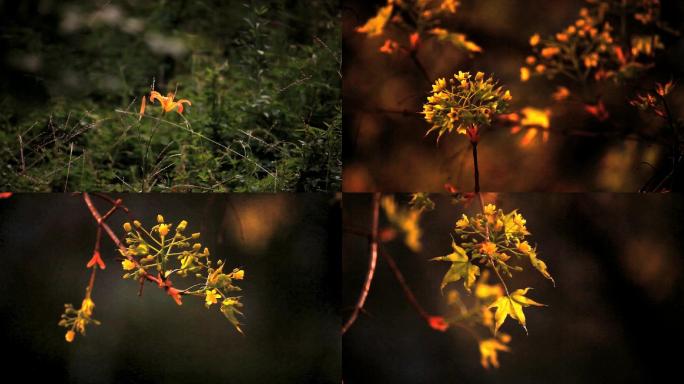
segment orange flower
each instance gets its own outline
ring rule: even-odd
[[[183,103],[187,103],[188,105],[192,105],[190,101],[186,99],[181,99],[177,101],[174,101],[174,94],[170,92],[166,97],[162,96],[158,91],[152,91],[149,96],[150,102],[154,103],[155,100],[159,100],[165,112],[169,112],[177,108],[177,113],[182,114],[184,109],[183,107]]]
[[[149,97],[150,102],[153,103],[157,100],[159,101],[163,109],[164,113],[169,112],[176,109],[177,113],[182,114],[184,110],[183,104],[185,103],[189,105],[193,105],[190,101],[186,99],[174,100],[175,95],[170,92],[166,96],[162,96],[159,92],[155,91],[151,91]],[[146,107],[146,100],[143,96],[139,114],[141,119],[144,114]]]

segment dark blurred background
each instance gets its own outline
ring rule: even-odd
[[[612,118],[603,123],[587,114],[580,103],[565,103],[552,108],[551,95],[562,82],[539,77],[522,84],[519,78],[520,68],[530,53],[529,38],[536,33],[546,36],[554,34],[576,20],[580,8],[588,4],[582,0],[462,0],[456,15],[444,24],[452,31],[462,33],[482,47],[483,52],[471,56],[445,44],[434,43],[434,38],[420,46],[418,57],[433,81],[440,77],[449,77],[458,70],[491,74],[513,93],[512,112],[529,105],[539,109],[551,108],[551,135],[545,144],[540,134],[526,146],[521,145],[525,131],[511,135],[509,128],[500,126],[485,130],[479,147],[482,190],[515,192],[536,191],[637,191],[654,173],[651,166],[657,167],[667,154],[665,149],[650,140],[624,139],[628,136],[651,135],[663,124],[647,115],[641,114],[627,103],[638,93],[654,87],[655,81],[681,80],[684,55],[684,40],[677,36],[661,33],[667,49],[657,52],[655,66],[625,87],[604,83],[593,90],[602,95]],[[472,190],[472,164],[467,137],[460,135],[447,135],[436,145],[436,135],[424,136],[429,127],[419,113],[431,87],[405,54],[386,55],[377,51],[385,39],[392,37],[407,45],[408,35],[395,32],[374,38],[355,32],[355,28],[365,23],[386,1],[344,0],[343,5],[343,89],[344,119],[343,155],[345,167],[343,189],[350,192],[381,191],[425,191],[442,192],[444,183],[454,184],[461,190]],[[675,30],[681,31],[684,19],[684,1],[662,0],[662,20]],[[684,104],[684,90],[680,87],[670,96],[675,116],[681,118]]]
[[[213,257],[225,260],[228,267],[240,267],[246,270],[245,280],[239,283],[243,290],[245,336],[236,332],[215,306],[207,310],[201,298],[187,297],[180,308],[156,287],[147,284],[142,298],[137,297],[138,284],[122,278],[121,264],[115,260],[114,246],[108,238],[103,239],[102,254],[108,268],[98,272],[93,293],[96,306],[93,317],[103,322],[100,326],[89,326],[85,337],[79,336],[71,345],[64,340],[65,329],[56,325],[65,303],[81,304],[90,273],[84,266],[92,254],[96,225],[79,195],[16,195],[0,202],[0,277],[4,291],[0,298],[0,324],[5,355],[1,365],[6,375],[30,364],[31,369],[21,369],[21,381],[30,382],[49,377],[51,382],[108,383],[113,382],[177,383],[248,382],[275,383],[339,383],[341,367],[339,329],[339,213],[332,196],[320,194],[232,195],[120,195],[136,217],[149,227],[153,224],[157,213],[162,213],[168,222],[189,221],[188,231],[202,231],[201,242],[210,248]],[[117,213],[111,221],[112,228],[121,234],[125,215]],[[96,203],[103,212],[108,207],[96,198]]]
[[[513,288],[533,287],[530,297],[549,306],[542,308],[530,307],[526,312],[529,337],[515,320],[507,320],[501,329],[512,336],[511,353],[499,352],[500,368],[487,370],[481,367],[478,346],[468,334],[457,329],[443,333],[432,330],[409,304],[386,262],[381,257],[364,312],[343,338],[343,377],[346,383],[386,382],[391,383],[630,383],[657,382],[660,377],[678,377],[681,365],[679,347],[684,340],[681,329],[684,312],[684,264],[680,255],[684,230],[681,220],[684,211],[684,197],[680,195],[579,194],[500,194],[495,201],[506,212],[517,208],[525,218],[540,257],[545,260],[556,282],[556,288],[530,267],[515,276],[509,286]],[[448,196],[434,197],[438,209],[425,214],[421,220],[423,251],[419,254],[411,253],[400,240],[387,244],[386,249],[395,259],[420,302],[431,315],[445,314],[445,298],[440,295],[439,284],[448,267],[426,260],[450,252],[450,232],[461,213],[475,213],[476,205],[465,209],[451,204]],[[368,245],[366,239],[345,232],[343,239],[343,319],[347,317],[358,296],[367,269]],[[344,228],[370,228],[370,195],[348,195],[344,196]],[[463,292],[462,284],[454,284],[453,288]],[[387,223],[381,219],[381,228]]]

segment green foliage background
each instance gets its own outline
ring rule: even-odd
[[[98,190],[103,191],[316,191],[339,190],[341,169],[341,59],[339,9],[336,1],[318,0],[303,2],[287,0],[257,1],[89,1],[2,3],[0,49],[6,58],[0,80],[0,177],[2,190],[26,191]],[[146,117],[137,120],[142,95],[149,94],[151,84],[163,94],[177,90],[177,98],[187,98],[193,103],[181,117],[173,112],[161,116],[159,104],[147,104]]]

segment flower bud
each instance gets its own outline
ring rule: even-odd
[[[182,220],[177,227],[177,231],[179,232],[183,232],[186,228],[188,223],[187,222],[186,220]]]
[[[193,239],[198,239],[200,237],[200,233],[193,233],[191,237]]]
[[[75,336],[75,332],[73,330],[69,330],[65,335],[65,338],[67,342],[71,342],[73,341]]]
[[[138,220],[134,220],[134,222],[133,223],[136,228],[140,228],[142,226],[140,222]]]
[[[169,226],[166,224],[160,224],[158,229],[159,231],[160,236],[165,237],[169,232]],[[163,222],[163,217],[162,220]]]
[[[130,223],[126,222],[127,223],[124,223],[123,227],[126,232],[130,232],[132,231],[132,227]]]
[[[160,224],[164,223],[164,219],[162,215],[160,214],[158,214],[157,217],[157,222]]]

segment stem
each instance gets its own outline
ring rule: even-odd
[[[143,174],[142,185],[142,191],[140,192],[145,192],[145,188],[147,175],[146,162],[149,151],[151,147],[151,143],[154,136],[161,122],[161,118],[159,118],[156,123],[151,133],[147,143],[145,153],[143,159],[142,170]],[[162,117],[164,113],[162,110]]]
[[[474,189],[476,194],[480,194],[480,188],[479,171],[478,160],[477,147],[478,143],[476,142],[471,141],[472,151],[473,157],[474,171],[475,189]],[[484,213],[484,207],[483,209],[483,215]]]
[[[414,294],[408,285],[396,262],[392,256],[383,249],[381,249],[380,254],[385,260],[390,268],[394,272],[395,277],[400,284],[409,303],[415,308],[419,315],[427,321],[429,321],[430,316],[419,303]]]
[[[412,61],[419,70],[419,71],[424,79],[425,79],[427,83],[431,84],[432,82],[431,78],[429,74],[424,66],[420,61],[417,56],[417,51],[412,51],[409,55]]]
[[[368,269],[362,291],[351,315],[342,328],[341,333],[345,334],[347,331],[356,320],[364,305],[369,292],[377,263],[378,249],[378,237],[379,217],[380,193],[374,193],[373,198],[373,211],[371,237],[370,248],[370,255]]]

